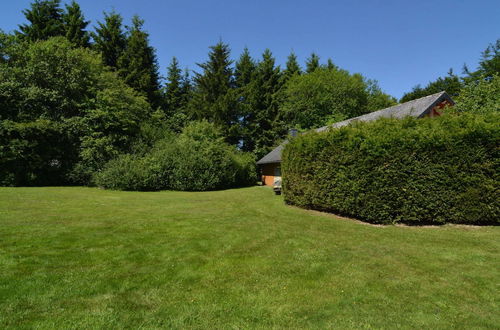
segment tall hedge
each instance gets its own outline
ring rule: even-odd
[[[353,126],[330,130],[322,133],[309,133],[294,139],[284,148],[282,165],[284,197],[287,203],[307,208],[328,211],[358,218],[373,223],[442,224],[447,223],[500,224],[500,186],[499,182],[500,114],[493,113],[485,116],[466,114],[458,116],[447,115],[432,119],[385,119],[369,123],[359,123]]]

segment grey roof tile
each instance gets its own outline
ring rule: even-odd
[[[376,120],[380,118],[396,118],[400,119],[409,116],[419,118],[424,116],[430,112],[434,107],[445,100],[453,104],[455,103],[448,94],[444,91],[424,97],[400,104],[387,108],[349,119],[316,129],[315,131],[320,132],[324,131],[330,128],[336,128],[346,126],[353,122],[360,121],[364,122]],[[285,144],[289,141],[285,141],[257,162],[258,165],[281,162],[281,153]]]

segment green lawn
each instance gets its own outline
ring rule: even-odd
[[[0,188],[0,328],[154,328],[158,327],[193,328],[498,328],[500,324],[500,227],[469,227],[459,226],[425,227],[373,226],[285,206],[281,198],[264,186],[215,192],[119,192],[77,187],[51,188]]]

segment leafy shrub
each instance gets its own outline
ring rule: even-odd
[[[255,182],[255,161],[252,155],[239,152],[225,143],[219,131],[212,125],[206,122],[199,122],[188,125],[177,138],[168,137],[158,141],[151,151],[141,156],[135,155],[124,155],[108,163],[104,170],[95,175],[95,184],[106,188],[124,190],[154,190],[167,189],[193,191],[203,191],[249,185]]]
[[[466,85],[461,92],[460,96],[456,100],[456,105],[450,109],[453,112],[470,112],[480,114],[484,114],[494,112],[500,112],[500,76],[495,75],[489,80],[482,79],[478,81],[473,81]]]
[[[72,146],[77,141],[76,134],[73,134],[69,125],[65,125],[47,120],[41,120],[25,123],[20,123],[7,120],[0,122],[0,186],[21,186],[69,184],[68,174],[77,159],[77,153]]]
[[[350,75],[346,70],[332,69],[318,69],[313,72],[306,75],[295,75],[287,82],[283,97],[285,98],[280,108],[281,117],[290,125],[299,127],[305,129],[323,126],[331,119],[337,119],[337,121],[361,115],[368,112],[367,106],[368,102],[368,94],[366,90],[367,87],[361,75]]]
[[[9,127],[8,132],[4,130],[0,148],[13,151],[20,146],[15,144],[21,139],[31,146],[19,151],[9,153],[9,164],[4,160],[0,165],[0,170],[4,177],[11,177],[4,184],[22,185],[29,184],[88,184],[93,172],[101,168],[107,162],[119,154],[129,150],[139,131],[140,123],[145,121],[149,116],[151,109],[146,99],[138,94],[113,72],[103,64],[99,55],[88,49],[74,47],[69,41],[62,37],[58,37],[32,43],[13,41],[2,47],[0,66],[0,126]],[[52,156],[58,149],[56,161],[48,168],[46,158]],[[66,165],[71,165],[72,169],[68,173]],[[61,132],[61,138],[57,138],[57,134],[52,132]],[[16,163],[23,164],[17,167],[11,165]],[[64,168],[60,168],[55,164],[63,164]],[[21,178],[23,171],[26,177]]]
[[[500,224],[499,146],[500,142],[500,114],[493,113],[486,116],[467,114],[456,116],[447,115],[432,119],[416,119],[410,118],[403,120],[387,119],[340,128],[321,133],[312,132],[293,139],[284,149],[282,167],[285,202],[303,207],[334,212],[359,218],[373,223],[441,224],[445,223]]]

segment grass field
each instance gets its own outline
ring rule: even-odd
[[[185,328],[498,328],[500,324],[500,228],[455,226],[427,227],[373,226],[286,206],[265,186],[214,192],[157,192],[153,193],[105,191],[91,188],[71,187],[55,188],[0,188],[0,328],[153,328],[160,327]]]

